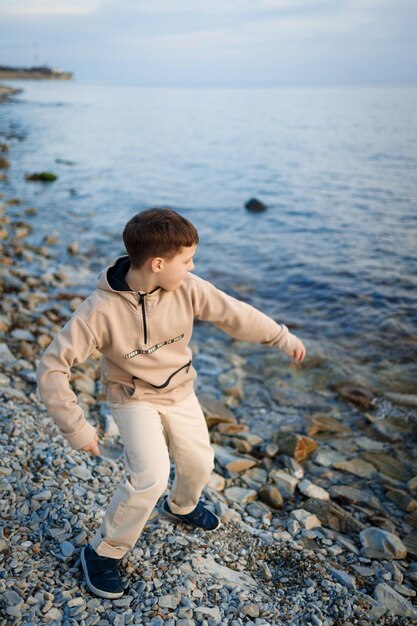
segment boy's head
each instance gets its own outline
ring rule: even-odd
[[[139,269],[150,259],[154,257],[160,257],[169,261],[173,259],[184,248],[189,248],[198,244],[198,235],[197,231],[191,222],[171,209],[165,208],[152,208],[138,213],[127,222],[123,232],[123,240],[133,269]]]

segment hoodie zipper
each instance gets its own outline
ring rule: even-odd
[[[145,295],[138,293],[138,303],[141,307],[142,311],[143,329],[144,339],[144,343],[146,346],[148,338],[146,313],[145,304]]]

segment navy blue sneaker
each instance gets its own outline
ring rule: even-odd
[[[97,554],[90,544],[83,547],[80,557],[87,587],[95,594],[103,598],[114,599],[119,598],[123,595],[124,589],[122,585],[121,578],[117,566],[121,559],[108,558]]]
[[[177,522],[179,521],[185,524],[208,531],[212,531],[220,527],[220,520],[217,516],[204,506],[201,499],[194,510],[187,514],[183,515],[173,513],[168,504],[167,497],[162,504],[162,511],[165,516],[170,519]]]

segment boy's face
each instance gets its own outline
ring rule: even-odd
[[[181,251],[176,254],[171,260],[163,259],[154,259],[158,273],[158,285],[168,291],[172,291],[179,287],[181,283],[188,273],[194,269],[193,259],[198,245],[196,245],[189,247],[182,247]]]

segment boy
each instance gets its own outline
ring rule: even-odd
[[[123,237],[128,256],[121,257],[99,275],[97,288],[79,307],[42,356],[37,372],[40,395],[58,427],[72,448],[99,455],[98,438],[94,427],[88,423],[69,385],[70,367],[83,361],[97,348],[103,354],[103,377],[110,406],[124,445],[125,476],[112,497],[101,524],[89,545],[81,550],[81,563],[88,588],[99,597],[116,598],[124,595],[117,564],[133,548],[147,520],[168,483],[171,454],[176,472],[170,495],[162,504],[163,513],[175,520],[209,531],[219,527],[219,518],[202,504],[200,496],[213,468],[214,451],[211,447],[205,418],[193,390],[194,371],[189,346],[194,318],[210,321],[236,339],[275,346],[293,358],[293,362],[303,362],[305,349],[301,341],[286,328],[249,305],[232,298],[206,281],[190,273],[194,268],[193,260],[198,242],[197,230],[189,221],[171,209],[152,208],[136,215],[125,225]]]

